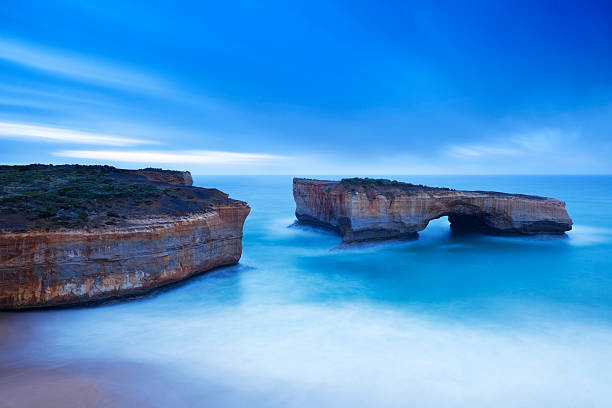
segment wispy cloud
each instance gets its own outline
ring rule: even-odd
[[[488,143],[461,145],[453,144],[445,147],[445,153],[455,158],[468,160],[472,159],[512,157],[530,154],[545,153],[554,151],[560,144],[575,140],[578,136],[578,132],[563,132],[558,129],[544,128],[518,133],[513,133],[499,138]]]
[[[575,131],[566,131],[564,132],[558,129],[550,128],[545,128],[514,135],[512,141],[528,151],[537,152],[547,152],[558,147],[561,144],[572,142],[579,138],[579,132]]]
[[[42,126],[28,124],[8,122],[0,122],[0,138],[25,139],[35,139],[41,141],[71,143],[96,145],[113,146],[128,146],[140,144],[158,144],[157,142],[149,140],[128,137],[112,136],[98,133],[86,132],[63,128]]]
[[[87,56],[34,45],[4,38],[0,38],[0,59],[31,68],[75,80],[124,89],[137,89],[143,91],[158,91],[163,89],[167,86],[164,81],[149,74],[122,66]]]
[[[447,154],[460,158],[476,158],[486,156],[514,156],[520,154],[520,150],[515,148],[483,145],[471,145],[465,146],[455,145],[447,146]]]
[[[64,157],[122,162],[141,163],[180,163],[215,164],[225,164],[256,163],[287,158],[283,156],[265,154],[203,150],[175,151],[164,152],[156,151],[120,151],[98,150],[65,150],[54,153],[57,156]]]

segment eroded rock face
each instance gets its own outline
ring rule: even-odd
[[[565,203],[554,198],[480,191],[463,191],[414,185],[386,180],[356,179],[345,179],[341,181],[326,181],[294,178],[293,183],[293,192],[296,205],[296,216],[299,222],[318,225],[334,229],[342,235],[344,242],[414,237],[428,225],[429,221],[447,215],[453,229],[464,229],[495,234],[516,234],[523,235],[546,234],[561,234],[571,229],[572,221],[565,208]]]
[[[20,309],[81,303],[137,294],[183,279],[215,267],[237,263],[241,257],[243,224],[250,210],[247,203],[233,199],[217,189],[192,187],[191,173],[156,169],[126,170],[107,166],[49,165],[30,165],[26,166],[0,166],[0,293],[0,309]]]
[[[18,309],[80,303],[136,294],[183,279],[218,266],[236,264],[241,256],[243,223],[250,210],[248,206],[244,205],[219,206],[206,213],[183,216],[161,216],[133,219],[129,226],[113,227],[87,231],[83,230],[16,233],[5,233],[0,236],[0,309]]]

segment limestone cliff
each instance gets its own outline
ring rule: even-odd
[[[436,188],[378,179],[344,179],[340,181],[326,181],[294,178],[293,183],[293,193],[296,204],[296,216],[299,222],[319,225],[334,229],[342,235],[344,242],[412,237],[425,228],[431,220],[448,215],[452,228],[473,230],[493,234],[561,234],[571,229],[572,222],[565,208],[565,203],[556,199],[536,196],[479,191],[458,191],[446,188]]]
[[[234,264],[241,258],[243,224],[250,210],[246,203],[232,199],[218,190],[166,184],[160,181],[165,176],[144,179],[119,177],[119,184],[110,184],[115,190],[106,190],[87,201],[80,196],[71,201],[61,194],[65,208],[57,211],[60,215],[71,212],[70,206],[90,206],[89,216],[84,218],[69,218],[63,225],[60,218],[46,215],[32,199],[27,208],[21,207],[20,188],[33,174],[29,174],[17,183],[6,183],[0,210],[0,231],[0,309],[18,309],[80,303],[142,293],[157,287],[186,278],[218,266]],[[82,178],[77,178],[67,183],[61,183],[39,193],[53,203],[57,189],[74,188]],[[53,171],[56,176],[75,171],[70,169],[44,169],[43,173]],[[21,217],[19,209],[28,216],[25,222],[10,222],[11,216],[16,219]],[[105,175],[112,179],[123,172],[114,170]],[[145,192],[150,202],[137,202]],[[30,180],[26,190],[31,191],[36,185]],[[112,212],[101,211],[97,208],[112,208]],[[45,217],[44,222],[37,221],[40,216]],[[6,202],[6,196],[14,200]],[[85,169],[87,173],[95,169]]]

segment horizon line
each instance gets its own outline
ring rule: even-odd
[[[360,177],[383,176],[612,176],[612,173],[366,173],[303,173],[299,172],[289,173],[196,173],[186,169],[182,169],[158,167],[154,167],[162,170],[185,171],[189,171],[192,176],[291,176],[295,177],[306,176],[347,176]],[[108,164],[91,164],[69,163],[56,164],[54,163],[27,163],[25,164],[0,164],[0,166],[17,166],[40,165],[48,165],[59,166],[68,165],[91,166],[110,166],[119,169],[141,170],[148,168],[153,168],[153,166],[139,167],[132,168],[128,166],[124,167],[119,167]]]

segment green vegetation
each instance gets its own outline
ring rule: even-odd
[[[183,171],[177,170],[168,170],[160,168],[147,167],[140,170],[143,171],[158,172],[170,174],[183,173]]]
[[[441,188],[431,187],[420,184],[416,184],[401,182],[394,180],[385,179],[361,178],[355,177],[353,178],[345,178],[340,181],[340,183],[346,186],[358,186],[366,188],[383,187],[391,187],[403,190],[431,189],[442,190],[452,190],[448,188]]]
[[[25,166],[0,166],[0,229],[19,231],[34,229],[47,230],[61,228],[95,227],[122,224],[129,215],[144,215],[152,213],[168,214],[193,212],[209,210],[209,203],[227,199],[227,196],[219,191],[136,181],[131,172],[108,166],[63,165],[59,166],[34,164]],[[198,197],[194,196],[193,190],[199,190]]]

